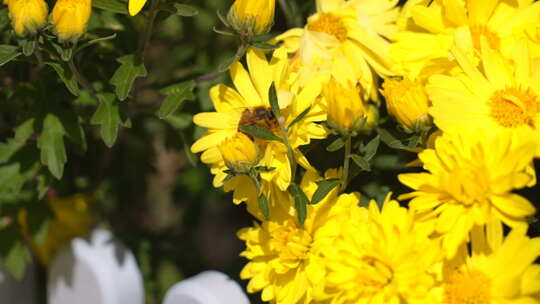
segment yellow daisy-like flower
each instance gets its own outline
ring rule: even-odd
[[[540,136],[540,68],[539,59],[530,58],[529,50],[524,40],[515,44],[512,60],[508,60],[500,54],[487,46],[487,42],[483,40],[480,69],[475,67],[462,50],[456,47],[452,49],[452,53],[464,73],[455,77],[440,75],[433,76],[428,83],[427,90],[433,104],[430,113],[433,117],[438,127],[445,131],[455,130],[465,132],[471,129],[484,129],[496,135],[506,132],[517,133],[535,137]]]
[[[92,196],[81,194],[60,198],[50,198],[48,202],[53,212],[54,216],[49,225],[46,237],[43,243],[38,243],[32,238],[29,231],[28,214],[28,210],[22,210],[19,215],[19,221],[22,227],[22,233],[29,241],[36,254],[38,259],[43,265],[48,266],[52,263],[58,251],[64,247],[70,240],[76,237],[87,237],[90,231],[94,219],[89,210],[89,204],[92,200]]]
[[[48,4],[43,0],[12,0],[3,2],[8,5],[9,15],[14,30],[17,35],[23,37],[29,34],[33,35],[46,24],[48,12]]]
[[[432,229],[428,226],[419,224],[415,221],[414,214],[388,198],[380,211],[376,202],[372,201],[368,208],[356,207],[362,216],[355,220],[349,221],[341,235],[329,249],[324,251],[327,266],[325,303],[354,304],[370,303],[374,304],[393,303],[429,303],[428,299],[432,296],[430,292],[436,281],[436,277],[432,270],[442,257],[439,241],[430,239],[429,235]]]
[[[436,138],[434,148],[426,149],[418,155],[424,167],[428,172],[403,174],[399,175],[399,180],[408,187],[413,188],[414,192],[400,196],[399,199],[410,199],[409,208],[417,212],[420,221],[434,221],[436,232],[443,237],[443,246],[448,257],[454,256],[458,247],[468,239],[468,234],[475,224],[481,226],[487,225],[487,229],[493,229],[494,223],[501,221],[512,228],[524,228],[528,226],[525,217],[535,214],[535,208],[527,199],[510,191],[522,188],[531,184],[535,178],[529,169],[537,144],[531,140],[525,142],[519,138],[511,136],[501,136],[495,137],[475,132],[471,133],[446,133]]]
[[[277,41],[283,41],[289,53],[295,53],[292,62],[291,82],[300,87],[315,79],[325,84],[332,76],[344,85],[360,83],[366,93],[365,100],[376,95],[376,74],[383,76],[391,75],[389,52],[390,44],[388,40],[396,30],[395,21],[398,15],[397,1],[391,0],[372,1],[368,0],[319,0],[317,4],[317,13],[310,17],[304,29],[295,28],[277,37]]]
[[[92,0],[58,0],[55,5],[51,14],[50,18],[54,27],[54,31],[61,41],[70,41],[74,42],[80,38],[86,31],[88,22],[92,11]]]
[[[525,37],[528,25],[540,22],[540,3],[531,0],[519,1],[489,0],[445,0],[423,1],[415,0],[408,4],[403,11],[406,20],[400,20],[402,30],[394,36],[395,42],[391,48],[391,56],[396,65],[399,74],[415,79],[421,75],[432,75],[438,73],[450,73],[455,65],[449,57],[449,51],[453,44],[455,35],[459,36],[459,42],[470,58],[478,58],[478,53],[480,49],[480,42],[483,38],[487,40],[491,48],[499,49],[506,55],[510,55],[516,42]]]
[[[193,144],[191,149],[194,153],[203,152],[201,159],[204,163],[212,165],[212,173],[215,174],[214,183],[215,188],[223,186],[225,191],[235,190],[234,198],[235,204],[256,197],[254,184],[245,176],[238,176],[228,181],[223,185],[223,181],[226,177],[226,167],[219,147],[223,142],[239,133],[239,126],[252,125],[264,128],[281,137],[279,123],[272,113],[269,102],[269,89],[273,82],[277,90],[278,98],[284,125],[288,127],[288,141],[294,150],[296,161],[307,169],[311,168],[304,156],[298,151],[298,147],[309,143],[312,138],[326,138],[326,130],[315,122],[326,120],[326,116],[322,110],[317,100],[321,86],[317,83],[313,83],[301,90],[298,94],[294,94],[282,88],[287,62],[286,52],[282,49],[274,52],[273,58],[269,63],[262,51],[252,50],[247,51],[248,73],[240,63],[233,64],[230,71],[236,90],[224,85],[217,85],[210,90],[210,94],[217,112],[205,113],[200,113],[194,116],[194,123],[207,129],[207,133]],[[261,174],[263,182],[263,190],[270,191],[277,190],[286,191],[291,181],[291,169],[287,154],[287,148],[283,143],[276,141],[268,141],[251,138],[257,144],[262,157],[257,165],[276,169]],[[308,108],[308,113],[303,119],[291,126],[292,122]]]
[[[325,275],[325,260],[321,254],[329,249],[335,239],[340,235],[342,223],[349,220],[350,214],[358,203],[358,198],[354,195],[343,194],[337,198],[337,189],[334,189],[327,197],[316,205],[308,206],[308,216],[302,228],[295,217],[291,216],[280,221],[265,221],[252,227],[243,229],[238,232],[238,237],[246,243],[246,250],[240,254],[249,259],[249,263],[245,266],[240,275],[241,279],[249,279],[247,290],[251,293],[262,291],[261,297],[263,301],[284,304],[312,303],[314,295],[321,292],[324,285]],[[319,179],[314,173],[307,173],[301,186],[310,198],[317,187],[315,181]],[[337,176],[337,172],[333,172],[333,176]]]
[[[464,245],[460,249],[457,256],[444,264],[442,289],[439,303],[454,304],[470,303],[497,304],[540,303],[540,265],[532,263],[540,256],[540,238],[531,239],[522,232],[513,229],[503,241],[502,228],[493,235],[487,235],[480,229],[475,229],[472,235],[471,249]]]

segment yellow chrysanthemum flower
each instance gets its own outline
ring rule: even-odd
[[[435,221],[436,232],[443,237],[443,247],[449,257],[454,256],[458,247],[466,241],[469,233],[474,225],[487,226],[488,229],[493,229],[493,223],[500,221],[513,228],[523,228],[528,226],[525,217],[535,214],[535,208],[527,199],[510,191],[530,185],[535,179],[534,172],[530,172],[530,165],[537,145],[534,140],[525,141],[514,136],[487,136],[483,133],[445,133],[435,139],[435,147],[427,149],[418,154],[423,166],[428,172],[403,174],[399,175],[399,181],[416,191],[400,196],[399,199],[410,199],[409,208],[417,212],[420,221]]]
[[[275,6],[275,0],[259,0],[255,1],[251,0],[236,0],[230,10],[228,16],[228,20],[229,22],[235,30],[246,33],[250,35],[259,35],[267,33],[271,28],[274,22]]]
[[[260,158],[258,147],[248,136],[242,133],[238,133],[232,137],[225,140],[218,147],[226,166],[230,169],[237,173],[248,173],[258,162]]]
[[[310,17],[304,29],[295,28],[277,37],[276,41],[283,41],[289,53],[295,53],[292,62],[292,72],[290,81],[301,87],[314,79],[326,83],[332,76],[344,85],[360,83],[366,94],[363,99],[376,96],[376,74],[383,76],[391,75],[389,52],[390,44],[388,40],[396,31],[395,21],[398,15],[397,1],[391,0],[372,1],[368,0],[318,0],[317,5],[317,13]]]
[[[385,97],[388,112],[408,131],[413,132],[424,130],[428,130],[432,127],[431,119],[428,113],[428,109],[431,104],[429,100],[423,84],[418,81],[413,81],[405,77],[404,79],[393,79],[389,78],[384,81],[383,86],[382,93]]]
[[[36,254],[38,259],[43,265],[48,266],[52,263],[58,251],[62,249],[70,240],[76,237],[87,237],[90,232],[91,226],[95,219],[90,215],[89,204],[92,199],[89,195],[78,194],[73,196],[60,198],[49,198],[49,204],[53,212],[54,216],[49,224],[47,234],[43,243],[39,243],[31,238],[29,230],[28,220],[27,218],[28,214],[27,210],[23,210],[19,215],[19,221],[22,227],[22,233],[30,242]]]
[[[405,6],[404,12],[406,20],[399,20],[403,29],[394,36],[395,42],[391,48],[391,56],[399,75],[405,75],[413,79],[440,73],[450,73],[455,65],[449,55],[449,51],[456,35],[459,43],[470,58],[478,58],[481,39],[486,39],[492,48],[499,49],[506,55],[511,55],[515,42],[524,38],[526,29],[529,25],[540,22],[540,3],[531,0],[517,1],[491,0],[439,0],[429,1],[415,0]]]
[[[22,37],[28,34],[33,35],[46,24],[48,13],[48,8],[47,3],[43,0],[11,0],[4,3],[8,5],[9,15],[14,30],[17,35]]]
[[[445,131],[456,130],[462,132],[477,128],[487,130],[496,136],[504,132],[519,133],[529,137],[540,137],[540,59],[531,59],[527,45],[524,41],[515,44],[512,60],[508,60],[499,53],[489,48],[483,39],[480,69],[476,68],[471,61],[467,59],[463,51],[456,47],[452,49],[452,54],[457,60],[464,74],[455,77],[440,75],[433,76],[428,83],[427,90],[433,104],[430,112],[439,128]]]
[[[323,290],[325,276],[325,261],[321,254],[326,252],[341,232],[341,224],[349,219],[351,211],[358,205],[358,198],[351,194],[344,194],[337,198],[337,189],[334,189],[327,197],[316,205],[309,205],[306,222],[302,228],[294,215],[279,221],[265,221],[252,227],[243,229],[238,232],[238,237],[246,243],[246,250],[240,254],[250,260],[239,275],[243,279],[249,279],[247,290],[251,293],[262,291],[261,297],[263,301],[284,304],[312,303],[313,296]],[[307,173],[301,186],[310,198],[318,186],[314,183],[319,179],[314,173]],[[332,176],[337,176],[335,171]]]
[[[323,94],[326,106],[327,118],[330,127],[345,137],[354,135],[363,128],[367,119],[367,114],[366,105],[364,104],[360,90],[355,86],[350,85],[345,87],[333,79],[332,79],[324,89]]]
[[[128,10],[130,15],[133,16],[137,15],[142,9],[146,3],[148,1],[146,0],[129,0],[128,6]]]
[[[531,239],[522,232],[515,230],[511,231],[503,240],[502,229],[491,235],[487,235],[480,229],[475,229],[471,238],[471,249],[464,245],[460,249],[457,256],[444,264],[442,289],[440,293],[440,303],[452,304],[473,303],[497,304],[540,303],[540,265],[532,263],[540,256],[540,238]]]
[[[88,21],[91,15],[92,9],[92,0],[58,0],[55,5],[51,14],[51,20],[56,34],[61,41],[71,41],[73,42],[77,40],[86,32]]]
[[[430,303],[431,291],[436,282],[434,267],[442,258],[440,242],[429,238],[432,229],[427,225],[420,224],[415,221],[414,214],[388,198],[380,211],[376,202],[372,201],[368,208],[356,207],[361,216],[346,223],[344,230],[341,235],[330,248],[323,252],[327,267],[325,295],[326,303],[352,304],[369,303],[375,304],[394,303]]]
[[[240,63],[233,64],[230,71],[236,90],[220,84],[210,89],[210,94],[217,112],[205,113],[200,113],[194,116],[194,123],[208,129],[208,133],[194,143],[191,149],[194,153],[203,152],[201,159],[204,163],[212,165],[212,172],[215,176],[213,185],[217,187],[224,186],[225,191],[235,190],[234,199],[236,204],[254,197],[256,202],[257,196],[253,185],[246,176],[237,176],[223,185],[223,181],[226,177],[224,160],[217,147],[225,140],[233,137],[240,132],[238,127],[246,125],[253,125],[264,128],[274,133],[278,137],[282,137],[277,119],[272,113],[269,102],[269,89],[273,82],[277,89],[278,98],[284,125],[289,126],[305,109],[310,109],[308,114],[300,121],[288,129],[288,139],[294,151],[298,163],[307,169],[311,168],[304,156],[298,151],[297,147],[308,144],[312,138],[324,138],[326,134],[325,128],[314,122],[326,120],[326,116],[317,101],[320,87],[316,82],[308,86],[297,94],[293,95],[289,91],[281,89],[280,85],[284,76],[283,72],[286,68],[287,58],[284,50],[277,50],[274,54],[272,61],[268,62],[264,54],[256,50],[248,50],[247,55],[249,74]],[[268,141],[252,138],[258,146],[262,157],[258,165],[276,169],[272,171],[261,173],[264,190],[269,191],[275,190],[286,191],[291,181],[291,169],[287,154],[287,148],[283,143],[276,141]]]

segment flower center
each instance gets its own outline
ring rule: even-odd
[[[282,225],[278,225],[272,228],[269,234],[273,237],[269,242],[270,248],[277,253],[282,263],[297,263],[307,258],[311,247],[312,239],[310,235],[306,230],[297,228],[293,221],[287,221]]]
[[[531,91],[522,91],[514,88],[510,89],[496,91],[492,97],[489,103],[491,110],[491,115],[497,122],[500,125],[507,128],[513,128],[525,125],[535,128],[534,119],[540,109],[537,98]]]
[[[489,30],[486,26],[482,25],[471,25],[470,29],[473,45],[477,50],[481,50],[481,37],[485,37],[489,45],[493,49],[500,49],[500,39],[497,34]]]
[[[312,31],[325,33],[333,36],[339,40],[340,42],[344,42],[347,38],[347,30],[342,20],[338,17],[333,14],[329,13],[320,13],[318,17],[315,21],[309,23],[307,28]]]
[[[362,295],[366,296],[377,293],[383,288],[391,282],[393,278],[393,272],[392,268],[385,263],[378,259],[374,257],[368,256],[364,256],[359,265],[357,273],[358,275],[357,280],[362,283],[359,290]]]
[[[469,271],[455,271],[450,277],[448,281],[445,285],[445,304],[486,304],[490,303],[490,288],[491,286],[489,278],[483,273],[475,270]]]

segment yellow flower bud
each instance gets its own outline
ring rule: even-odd
[[[366,108],[361,98],[361,94],[355,86],[350,85],[345,87],[334,80],[331,80],[323,91],[325,100],[326,98],[327,108],[327,118],[329,126],[343,136],[357,135],[355,134],[362,129],[366,121]]]
[[[5,2],[8,6],[10,19],[14,30],[17,35],[23,37],[28,34],[32,35],[44,26],[47,20],[48,12],[48,8],[47,3],[43,0],[10,0]]]
[[[249,35],[258,35],[268,33],[274,23],[275,5],[275,0],[236,0],[230,10],[227,18],[232,27],[239,32],[243,32]]]
[[[135,16],[136,15],[141,11],[145,4],[146,4],[147,0],[129,0],[128,9],[131,16]]]
[[[51,19],[54,26],[54,29],[60,41],[70,41],[74,42],[80,38],[86,31],[88,21],[90,17],[92,8],[92,0],[58,0],[52,12]]]
[[[246,135],[242,133],[238,133],[232,137],[227,139],[218,146],[218,148],[227,167],[231,170],[237,173],[247,173],[259,162],[259,150],[255,143]]]
[[[386,79],[383,84],[382,94],[386,97],[387,111],[409,132],[417,132],[431,127],[431,119],[428,113],[430,103],[424,87],[421,83],[413,81],[407,78],[402,79]]]

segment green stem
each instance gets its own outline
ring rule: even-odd
[[[279,125],[281,134],[283,139],[283,141],[287,148],[287,153],[291,168],[291,182],[295,181],[296,172],[297,168],[297,164],[294,156],[294,152],[288,138],[288,133],[287,129],[285,125],[285,121],[284,117],[279,117],[278,120]]]
[[[139,41],[139,45],[137,53],[142,62],[144,61],[149,43],[153,32],[154,27],[154,23],[158,13],[158,8],[159,0],[152,0],[152,2],[150,10],[150,14],[144,29],[142,33],[141,32],[141,37]]]
[[[352,140],[350,136],[348,136],[345,140],[345,152],[344,159],[343,172],[341,180],[341,187],[340,192],[344,192],[348,184],[348,178],[350,167],[350,159],[352,147]]]
[[[74,61],[74,57],[72,56],[68,62],[69,67],[72,73],[75,77],[81,86],[82,86],[87,90],[98,100],[97,96],[97,92],[96,90],[90,81],[80,73]]]

